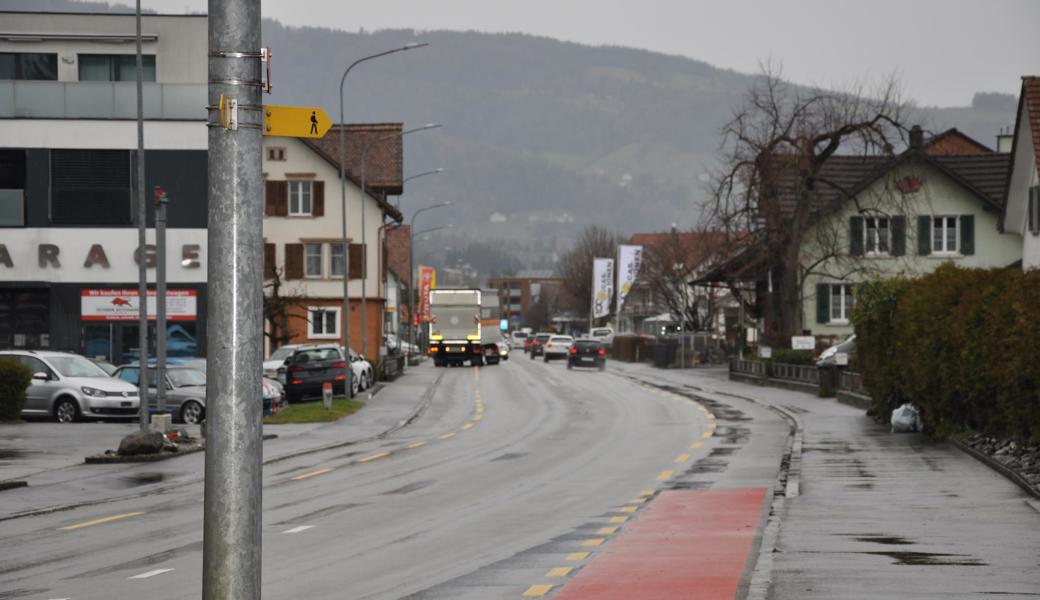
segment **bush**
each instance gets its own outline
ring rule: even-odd
[[[31,381],[32,374],[28,368],[21,364],[12,360],[0,359],[0,421],[10,421],[19,419],[26,400],[26,391]]]
[[[968,429],[995,436],[1040,440],[1040,302],[1040,271],[1023,273],[1015,270],[968,270],[945,264],[930,275],[914,280],[899,279],[872,283],[861,288],[853,315],[857,339],[857,361],[874,402],[872,413],[881,420],[903,402],[913,402],[920,407],[927,427],[939,435]]]
[[[771,358],[763,360],[768,364],[777,363],[796,365],[811,365],[815,364],[814,353],[810,350],[796,350],[781,348],[774,348],[771,353]]]

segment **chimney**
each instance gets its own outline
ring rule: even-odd
[[[910,129],[909,136],[909,149],[919,151],[923,149],[923,131],[919,125],[915,125]]]
[[[998,153],[1011,154],[1014,136],[1011,132],[1011,127],[1007,128],[1001,128],[1000,132],[996,137],[996,150]]]

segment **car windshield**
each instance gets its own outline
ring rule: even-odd
[[[109,374],[89,360],[79,356],[53,356],[46,359],[54,369],[61,375],[65,377],[109,377]]]
[[[294,350],[293,348],[286,347],[282,347],[275,350],[270,356],[269,360],[283,361],[292,355]]]
[[[539,335],[535,337],[535,341],[542,342],[544,342],[548,340],[551,336],[547,335]]]
[[[552,342],[557,342],[561,343],[566,342],[572,342],[573,338],[566,336],[555,336],[557,337],[553,337],[549,340]]]
[[[597,348],[600,346],[599,342],[592,340],[579,340],[574,344],[579,348],[583,349],[592,348]]]
[[[206,386],[206,377],[203,372],[193,369],[172,369],[167,371],[168,378],[174,387],[178,388],[183,387],[202,386]]]
[[[526,333],[521,332],[517,332],[511,335],[515,339],[524,339],[528,337]]]

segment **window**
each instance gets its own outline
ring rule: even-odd
[[[26,177],[26,154],[24,150],[0,150],[0,227],[20,227],[25,225],[25,215],[24,192]]]
[[[886,217],[864,217],[864,230],[865,234],[864,247],[867,255],[886,255],[890,253],[891,243],[891,234],[889,224],[889,219]]]
[[[136,81],[136,55],[132,54],[106,55],[96,54],[80,54],[79,59],[79,81]],[[142,80],[148,82],[156,82],[155,55],[144,55],[142,59]]]
[[[1040,235],[1040,186],[1033,186],[1029,188],[1027,208],[1028,231],[1034,235]]]
[[[850,317],[853,305],[853,301],[852,286],[847,284],[831,284],[831,321],[848,321]]]
[[[932,252],[938,254],[952,254],[958,252],[958,218],[955,216],[937,216],[932,219],[933,228],[932,243]]]
[[[308,327],[308,336],[311,338],[338,338],[339,308],[331,307],[308,307],[309,322]]]
[[[297,181],[288,181],[289,193],[289,216],[309,216],[312,214],[311,191],[311,181]]]
[[[42,80],[57,81],[57,54],[47,53],[6,53],[0,53],[0,80]]]
[[[345,266],[344,247],[342,243],[330,243],[330,277],[336,277],[341,278],[344,276]]]
[[[318,243],[306,243],[304,246],[304,273],[305,277],[318,278],[322,276],[322,244]]]
[[[269,161],[286,161],[286,155],[285,148],[277,147],[272,147],[267,149],[267,157]]]
[[[56,150],[51,150],[51,221],[55,224],[90,225],[132,224],[131,197],[131,156],[128,150]]]

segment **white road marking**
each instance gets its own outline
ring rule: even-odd
[[[283,532],[283,534],[293,534],[301,532],[316,527],[312,525],[302,525],[300,526],[294,527]]]
[[[157,569],[133,576],[127,578],[131,580],[136,579],[145,579],[168,572],[174,571],[174,568],[167,568],[165,569]]]

